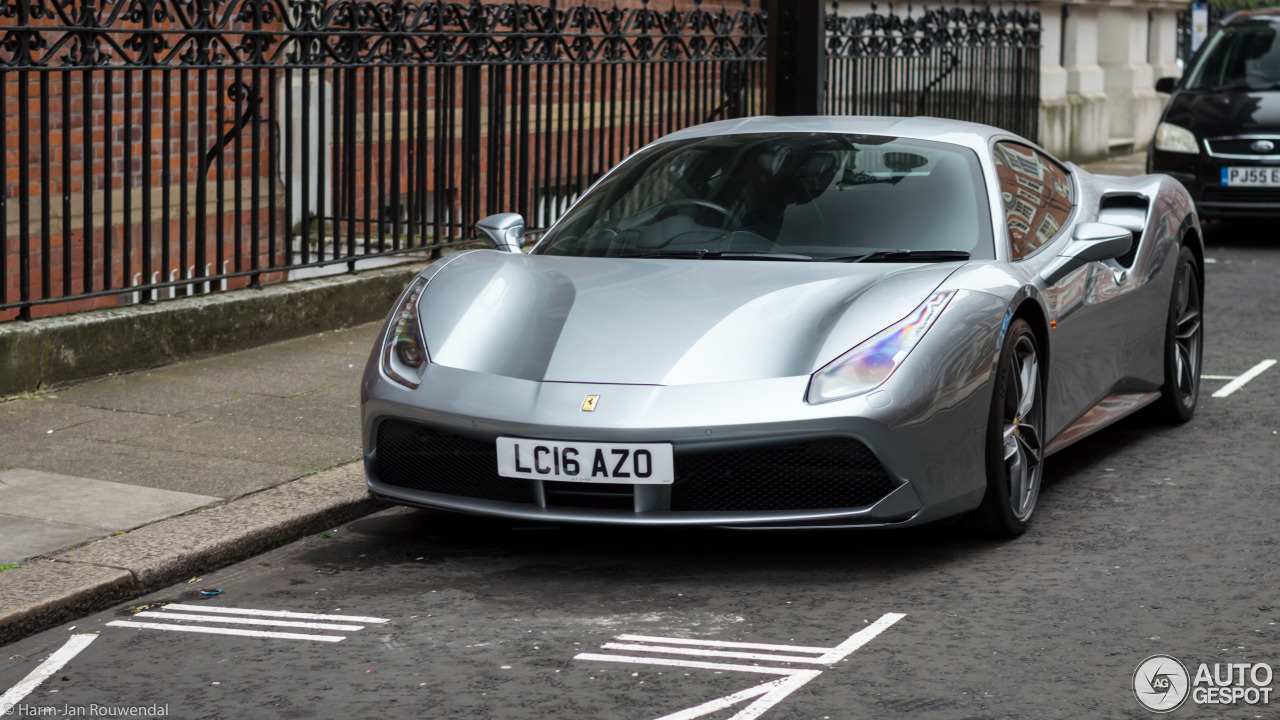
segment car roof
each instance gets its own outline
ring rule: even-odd
[[[1280,7],[1268,7],[1254,10],[1246,10],[1235,12],[1230,15],[1223,21],[1223,25],[1232,24],[1252,20],[1275,21],[1280,21]]]
[[[820,132],[893,136],[915,139],[931,140],[964,146],[977,150],[985,149],[992,137],[1017,137],[1006,131],[990,126],[969,122],[929,117],[833,116],[759,116],[746,118],[720,121],[693,126],[667,135],[656,142],[663,142],[713,136],[756,133],[805,133]]]

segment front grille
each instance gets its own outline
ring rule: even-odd
[[[676,457],[676,480],[672,492],[672,509],[686,511],[729,511],[808,510],[865,507],[873,504],[892,492],[897,485],[871,451],[860,442],[850,439],[830,439],[803,443]]]
[[[1202,193],[1201,200],[1205,202],[1258,203],[1280,203],[1280,188],[1251,188],[1205,187]]]
[[[468,498],[532,504],[535,500],[531,481],[497,476],[496,446],[494,442],[461,437],[403,421],[386,420],[378,427],[375,466],[378,480],[388,485],[429,492]]]
[[[1217,155],[1232,155],[1268,158],[1280,156],[1280,138],[1240,138],[1236,139],[1223,139],[1205,140],[1211,153]],[[1252,145],[1260,140],[1270,140],[1273,144],[1272,150],[1265,152],[1259,152],[1253,149]]]

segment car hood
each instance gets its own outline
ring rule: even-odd
[[[1251,91],[1230,90],[1217,92],[1179,92],[1171,100],[1165,115],[1165,121],[1190,129],[1197,137],[1207,138],[1238,135],[1280,133],[1280,90]]]
[[[440,365],[515,378],[540,381],[672,385],[798,376],[813,372],[868,337],[904,317],[960,265],[956,264],[857,264],[762,261],[584,258],[478,251],[456,257],[431,278],[418,304],[430,360]]]

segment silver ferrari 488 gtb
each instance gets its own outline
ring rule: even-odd
[[[677,131],[640,150],[605,175],[525,254],[525,221],[515,213],[490,216],[477,225],[497,247],[449,255],[420,273],[400,297],[369,360],[362,386],[363,447],[370,491],[390,503],[537,521],[762,528],[906,526],[963,514],[975,531],[990,535],[1019,535],[1033,517],[1047,456],[1132,412],[1152,404],[1151,414],[1175,422],[1189,419],[1197,403],[1202,345],[1203,247],[1195,209],[1183,186],[1165,176],[1099,177],[1054,159],[1030,142],[992,127],[927,118],[812,117],[729,120]]]

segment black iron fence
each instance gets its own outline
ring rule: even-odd
[[[5,101],[0,153],[6,160],[0,207],[5,229],[0,254],[0,321],[273,282],[331,269],[352,270],[411,253],[431,255],[474,238],[473,222],[490,212],[520,211],[534,229],[548,227],[586,187],[617,161],[660,135],[698,122],[764,113],[766,19],[761,0],[659,0],[563,0],[532,2],[323,0],[0,0],[0,81]],[[990,122],[1035,138],[1038,97],[1038,14],[970,7],[844,17],[835,2],[828,18],[828,113],[928,114]]]
[[[515,209],[543,227],[610,165],[659,135],[702,121],[761,113],[764,16],[745,2],[736,7],[651,9],[646,0],[624,7],[592,3],[375,2],[368,0],[0,0],[0,83],[6,91],[5,129],[0,138],[7,174],[0,204],[6,230],[0,261],[0,317],[36,314],[88,306],[140,301],[280,279],[318,267],[388,255],[439,250],[467,240],[473,222],[490,211]]]
[[[837,12],[827,15],[827,88],[825,102],[826,113],[900,116],[923,115],[972,121],[997,126],[1036,141],[1039,121],[1040,15],[1028,5],[1004,7],[953,6],[914,10],[909,3],[904,14],[881,14],[873,2],[871,13],[846,17],[838,15],[839,2],[832,3]]]

